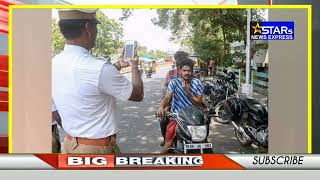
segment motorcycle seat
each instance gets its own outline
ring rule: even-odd
[[[246,105],[249,111],[250,112],[251,112],[259,116],[259,117],[263,117],[268,114],[267,113],[265,109],[262,104],[257,101],[257,100],[250,98],[244,98],[243,101]]]

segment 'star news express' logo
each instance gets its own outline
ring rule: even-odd
[[[250,32],[250,39],[253,40],[294,40],[294,22],[250,22],[250,27],[251,25]]]

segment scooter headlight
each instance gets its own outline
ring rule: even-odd
[[[191,125],[187,126],[188,129],[191,135],[192,141],[198,142],[203,141],[206,139],[207,133],[207,127],[206,125],[200,126],[189,126]]]

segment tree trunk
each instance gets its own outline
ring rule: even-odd
[[[204,72],[203,76],[206,77],[208,76],[208,60],[205,60],[204,65]]]
[[[221,27],[223,35],[223,43],[224,45],[223,50],[222,61],[226,60],[225,59],[226,51],[227,51],[226,46],[226,33],[224,28],[222,27]]]

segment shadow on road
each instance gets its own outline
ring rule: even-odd
[[[210,125],[210,133],[208,137],[208,141],[213,143],[213,148],[215,153],[229,153],[248,154],[257,153],[257,149],[253,147],[244,147],[242,146],[238,143],[234,133],[234,129],[231,124],[221,124],[214,121],[212,121]]]
[[[149,153],[159,151],[160,147],[159,145],[162,140],[162,136],[160,132],[160,128],[156,119],[154,115],[158,108],[161,101],[162,95],[162,89],[161,89],[164,79],[162,78],[157,79],[151,78],[153,79],[143,79],[144,83],[144,98],[142,102],[131,102],[129,101],[118,104],[120,109],[121,119],[119,124],[118,143],[123,153]]]

